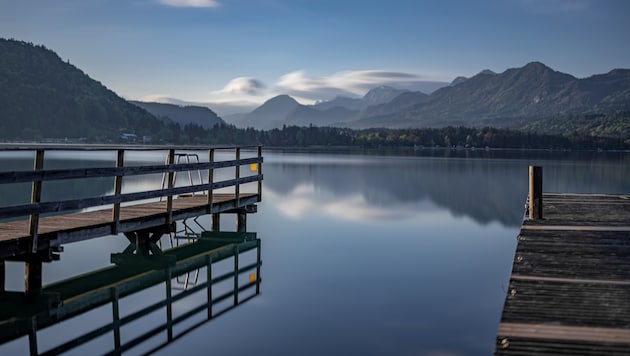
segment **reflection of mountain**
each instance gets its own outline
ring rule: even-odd
[[[422,158],[398,157],[324,156],[322,160],[308,162],[313,156],[304,156],[304,163],[266,163],[265,176],[265,187],[281,194],[288,195],[298,186],[313,186],[314,192],[327,193],[339,200],[360,194],[366,203],[382,209],[393,209],[402,208],[428,200],[439,206],[447,208],[455,216],[468,216],[481,223],[496,221],[508,226],[519,226],[522,217],[524,202],[527,191],[527,167],[529,162],[520,160],[452,158],[426,157]],[[607,186],[610,191],[626,191],[630,188],[620,173],[608,168],[598,173],[597,187],[591,181],[593,167],[587,162],[582,164],[578,161],[574,164],[548,164],[545,173],[550,182],[544,187],[548,191],[559,191],[588,192],[590,188],[602,192],[602,186]]]

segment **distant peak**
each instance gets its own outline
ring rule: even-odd
[[[525,65],[522,69],[527,70],[545,71],[549,70],[553,71],[553,70],[541,62],[537,61],[533,61]]]
[[[478,73],[478,75],[495,75],[498,74],[493,71],[489,69],[485,69]]]
[[[457,76],[450,84],[450,86],[454,86],[459,84],[469,79],[463,76]]]
[[[269,99],[264,103],[281,103],[279,102],[293,103],[298,104],[298,103],[295,99],[288,95],[284,94],[282,94]]]

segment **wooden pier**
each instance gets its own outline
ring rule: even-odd
[[[528,203],[528,217],[524,221],[520,232],[502,316],[497,335],[494,355],[630,355],[630,195],[568,194],[542,194],[542,181],[529,185],[541,192],[530,192]],[[532,175],[542,180],[542,172]]]
[[[220,214],[236,214],[237,231],[246,232],[246,214],[256,212],[256,204],[262,200],[262,150],[261,146],[237,147],[214,147],[210,148],[188,147],[167,148],[163,147],[119,148],[108,146],[12,146],[0,145],[0,151],[33,151],[34,161],[34,170],[0,172],[0,185],[31,183],[30,204],[0,206],[0,286],[0,295],[5,292],[5,261],[26,261],[25,288],[27,294],[38,295],[42,289],[41,273],[42,263],[58,259],[64,244],[110,235],[124,234],[135,247],[139,255],[150,255],[154,253],[155,244],[164,234],[174,232],[177,221],[211,213],[213,226],[208,229],[219,231]],[[113,194],[52,201],[41,201],[42,193],[48,181],[67,181],[70,185],[79,180],[90,178],[110,178]],[[45,154],[52,151],[113,151],[116,163],[108,167],[61,169],[44,169]],[[162,185],[148,190],[123,192],[125,177],[162,174]],[[125,156],[131,151],[162,151],[166,158],[164,164],[144,165],[125,165]],[[220,169],[232,171],[232,178],[219,181],[215,179],[215,171]],[[177,184],[176,179],[177,174],[189,176],[189,184]],[[231,153],[231,158],[215,161],[215,153]],[[207,160],[199,158],[199,154],[194,152],[204,151],[208,153]],[[248,192],[242,192],[241,186],[254,185]],[[199,178],[194,182],[192,172]],[[250,157],[241,157],[246,152]]]

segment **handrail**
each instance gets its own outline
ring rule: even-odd
[[[26,182],[89,178],[95,178],[121,176],[127,176],[187,171],[198,170],[215,169],[247,165],[255,163],[262,163],[262,159],[258,157],[254,157],[237,160],[232,160],[212,162],[188,163],[122,167],[102,167],[78,169],[60,169],[48,170],[26,171],[0,172],[0,184],[21,183]]]
[[[112,144],[42,144],[16,143],[0,143],[0,151],[33,151],[37,150],[58,151],[115,151],[121,149],[128,151],[163,151],[171,148],[180,151],[207,151],[211,149],[220,150],[225,150],[238,148],[245,149],[255,149],[261,145],[233,145],[211,146],[179,145],[170,146],[156,145],[126,145],[122,149],[120,145]]]
[[[14,151],[27,150],[36,152],[34,169],[29,171],[0,172],[0,185],[32,182],[31,203],[0,207],[0,219],[28,216],[30,221],[28,235],[32,236],[32,248],[35,253],[37,246],[37,233],[38,221],[41,214],[62,212],[113,204],[112,213],[112,233],[118,233],[120,222],[120,204],[149,199],[167,197],[166,213],[171,221],[173,196],[198,192],[205,192],[208,196],[208,212],[212,212],[212,202],[213,190],[233,186],[235,187],[235,200],[240,201],[240,185],[258,181],[258,196],[260,196],[262,188],[261,182],[263,178],[261,168],[263,161],[261,146],[244,146],[212,147],[208,149],[210,161],[206,162],[175,164],[172,159],[165,164],[124,167],[125,151],[167,151],[170,158],[174,155],[176,148],[160,146],[126,147],[82,145],[78,146],[52,145],[20,146],[0,144],[0,151]],[[113,195],[41,202],[42,182],[75,179],[101,178],[112,178]],[[42,169],[46,150],[80,151],[93,150],[114,151],[117,155],[115,166],[107,167],[63,169]],[[156,173],[168,174],[168,188],[122,193],[123,177],[141,175],[158,174]],[[174,172],[197,171],[207,171],[208,182],[194,185],[175,187],[173,180]],[[214,182],[214,169],[235,167],[233,179]],[[215,151],[223,149],[234,149],[235,159],[214,161]],[[240,177],[240,167],[246,165],[257,165],[253,175]],[[239,158],[243,148],[254,148],[255,157]],[[186,147],[196,151],[202,149],[198,146]]]

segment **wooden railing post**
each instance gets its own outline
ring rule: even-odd
[[[6,275],[6,267],[5,260],[0,260],[0,296],[4,294],[5,293],[6,283],[5,285]]]
[[[257,166],[258,184],[258,200],[256,201],[261,202],[262,200],[262,150],[262,146],[259,145],[257,150],[259,161]]]
[[[28,232],[31,237],[31,252],[36,253],[38,249],[38,233],[39,213],[33,213],[29,215],[29,230]],[[32,184],[31,203],[34,204],[39,203],[41,199],[41,194],[42,184],[41,180],[33,180]],[[36,150],[34,165],[34,171],[43,170],[44,156],[45,150],[41,149]]]
[[[530,165],[529,168],[529,183],[528,206],[528,214],[530,219],[534,220],[543,218],[543,196],[542,167]]]
[[[235,178],[236,180],[240,179],[240,147],[235,148],[235,155],[237,163],[235,167]],[[240,186],[237,182],[237,184],[235,184],[235,192],[236,204],[238,208],[240,205]]]
[[[170,192],[167,198],[167,224],[171,224],[173,220],[173,215],[172,211],[173,205],[173,197]],[[173,165],[175,161],[175,149],[169,149],[168,160],[168,165]],[[174,185],[174,171],[169,171],[168,176],[168,189],[171,190]]]
[[[261,241],[260,238],[257,242],[257,257],[256,278],[256,295],[260,294],[260,282],[261,262]]]
[[[208,190],[207,195],[208,213],[212,213],[213,197],[213,190],[211,186]],[[214,169],[209,167],[208,172],[208,184],[212,186],[214,175]],[[209,149],[209,162],[212,163],[214,162],[214,158],[215,154],[214,148]]]
[[[118,234],[120,227],[120,202],[114,204],[112,215],[112,234]],[[114,196],[120,196],[122,189],[122,183],[123,175],[116,175],[114,181]],[[117,152],[116,168],[122,168],[124,165],[124,150],[120,149]]]

